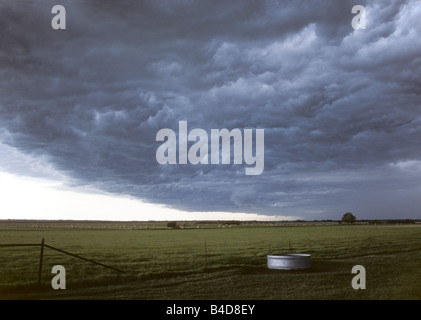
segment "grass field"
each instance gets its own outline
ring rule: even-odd
[[[320,223],[272,224],[249,224],[231,227],[218,225],[188,225],[185,229],[169,230],[161,223],[145,223],[41,222],[37,223],[2,221],[0,225],[0,244],[15,243],[39,243],[43,237],[47,244],[115,267],[125,271],[118,278],[114,271],[45,248],[41,287],[36,285],[37,281],[40,247],[0,247],[0,299],[207,299],[254,299],[258,300],[291,299],[421,299],[421,224],[409,225],[344,225]],[[270,249],[274,253],[295,252],[312,254],[312,268],[300,271],[268,270],[266,257]],[[63,265],[66,269],[67,290],[53,290],[51,286],[51,270],[54,265]],[[351,286],[352,275],[351,270],[354,265],[362,265],[366,268],[367,286],[366,290],[354,290]],[[206,241],[206,269],[204,255],[204,245]]]

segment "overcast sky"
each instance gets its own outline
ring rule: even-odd
[[[11,179],[42,179],[53,183],[49,190],[66,190],[84,195],[93,190],[113,198],[125,197],[139,202],[186,213],[204,212],[201,218],[222,218],[211,212],[226,212],[228,220],[236,213],[249,213],[256,217],[280,216],[307,219],[340,219],[345,212],[351,211],[359,218],[421,218],[421,1],[415,0],[332,1],[195,0],[105,1],[59,1],[66,9],[67,30],[53,30],[51,25],[53,1],[0,1],[0,172]],[[155,155],[160,142],[156,142],[156,133],[164,127],[177,131],[179,120],[187,120],[189,129],[265,129],[265,168],[261,176],[244,175],[245,165],[159,165]],[[356,3],[366,7],[366,29],[353,30],[351,9]],[[16,212],[0,204],[1,218],[20,217]],[[99,201],[92,201],[90,211],[97,218],[101,218]],[[25,202],[31,192],[18,189],[14,193]],[[59,218],[77,218],[76,211],[67,213]],[[125,215],[116,204],[117,220]],[[52,211],[48,217],[57,218]]]

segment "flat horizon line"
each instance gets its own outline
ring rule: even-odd
[[[288,222],[341,222],[341,219],[324,219],[304,220],[300,219],[294,220],[251,220],[221,219],[216,219],[188,220],[182,219],[178,220],[174,219],[164,220],[102,220],[88,219],[84,220],[78,219],[16,219],[10,218],[8,219],[0,219],[0,222],[62,222],[117,222],[121,223],[134,222],[175,222],[232,222],[264,222],[268,223],[283,222],[283,223]],[[412,218],[376,218],[372,219],[357,219],[356,222],[381,221],[403,221],[408,220],[421,222],[421,218],[416,219]]]

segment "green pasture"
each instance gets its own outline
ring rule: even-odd
[[[421,299],[421,225],[346,225],[298,224],[286,226],[274,225],[244,225],[228,227],[205,225],[183,229],[171,230],[162,225],[144,224],[117,224],[94,227],[87,222],[76,225],[52,224],[37,225],[0,223],[0,244],[17,243],[40,243],[43,237],[47,244],[125,271],[117,277],[117,272],[44,248],[44,255],[41,287],[37,285],[40,247],[0,247],[0,299],[190,299],[259,299]],[[289,252],[308,253],[312,255],[312,268],[300,271],[268,270],[266,257],[269,252],[276,254]],[[63,265],[66,269],[67,290],[53,290],[51,286],[51,270],[54,265]],[[366,290],[354,290],[351,286],[352,275],[351,270],[354,265],[361,265],[366,268],[367,286]]]

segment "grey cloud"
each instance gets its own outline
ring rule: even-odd
[[[2,2],[0,6],[0,121],[3,143],[24,153],[41,156],[57,170],[71,177],[71,185],[90,185],[104,190],[186,210],[252,212],[265,214],[296,215],[310,219],[337,218],[343,211],[358,210],[360,217],[399,216],[417,217],[420,200],[407,195],[419,189],[419,169],[408,173],[395,164],[421,160],[419,140],[421,132],[420,108],[421,32],[418,21],[421,6],[413,1],[383,2],[326,1],[320,2],[294,1],[68,1],[61,3],[66,7],[68,28],[64,32],[51,30],[51,5],[50,1],[26,2]],[[244,176],[245,165],[189,165],[159,166],[155,158],[157,130],[164,128],[178,129],[178,120],[187,120],[190,128],[261,128],[265,129],[265,170],[261,176]],[[356,4],[366,5],[368,16],[367,29],[354,31],[351,27],[351,7]],[[409,202],[407,211],[398,213],[396,208]]]

